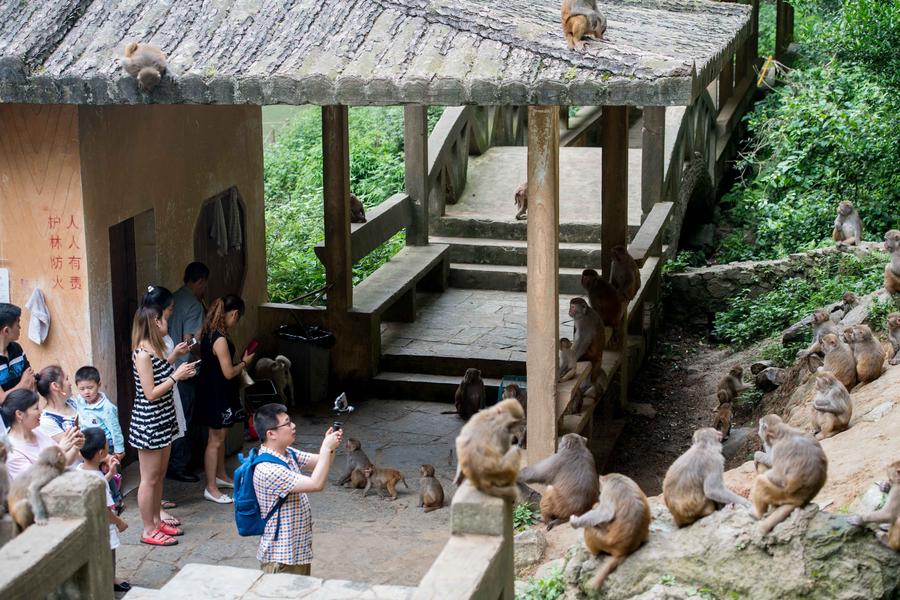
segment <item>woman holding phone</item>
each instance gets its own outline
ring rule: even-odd
[[[240,402],[237,376],[253,361],[254,353],[248,348],[238,363],[234,363],[235,346],[228,334],[236,326],[244,312],[245,304],[239,296],[228,295],[213,301],[203,326],[200,344],[200,355],[201,363],[197,384],[198,411],[201,422],[210,428],[204,458],[205,482],[204,497],[208,500],[222,504],[232,503],[234,499],[220,491],[220,487],[233,488],[233,482],[225,470],[224,452],[226,432],[236,423],[246,421],[246,414]]]

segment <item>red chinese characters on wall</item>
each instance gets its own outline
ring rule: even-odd
[[[47,241],[50,252],[49,257],[49,264],[52,280],[51,289],[56,289],[69,291],[76,290],[82,290],[83,280],[82,264],[84,259],[79,241],[82,225],[74,213],[64,214],[50,212],[47,219]]]

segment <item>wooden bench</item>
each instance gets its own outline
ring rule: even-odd
[[[449,244],[430,244],[426,246],[407,246],[354,288],[353,293],[353,311],[375,315],[386,321],[412,322],[415,318],[416,309],[415,290],[443,291],[447,288],[449,277]]]

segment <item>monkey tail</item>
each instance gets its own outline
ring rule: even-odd
[[[126,46],[125,51],[125,55],[126,57],[130,57],[133,53],[137,51],[138,47],[138,43],[136,42],[131,42]]]
[[[409,487],[405,479],[401,475],[401,479],[400,480],[404,485],[408,490],[409,488]]]
[[[762,523],[760,527],[761,534],[765,536],[778,524],[788,518],[793,511],[797,507],[793,505],[782,505],[775,509]]]
[[[594,590],[599,589],[602,584],[611,572],[615,570],[624,559],[624,556],[610,556],[594,576],[589,583],[588,586]]]

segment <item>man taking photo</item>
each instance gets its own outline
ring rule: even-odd
[[[275,403],[262,406],[254,415],[254,424],[262,442],[259,455],[270,453],[288,466],[270,462],[261,462],[254,468],[253,483],[261,514],[267,515],[280,500],[284,499],[280,508],[267,523],[261,538],[257,556],[264,573],[288,573],[310,576],[312,556],[312,530],[311,511],[307,493],[321,491],[324,487],[337,449],[341,443],[342,431],[327,430],[318,455],[291,449],[296,433],[296,426],[291,420],[284,405]],[[311,475],[304,475],[300,469],[312,470]]]

